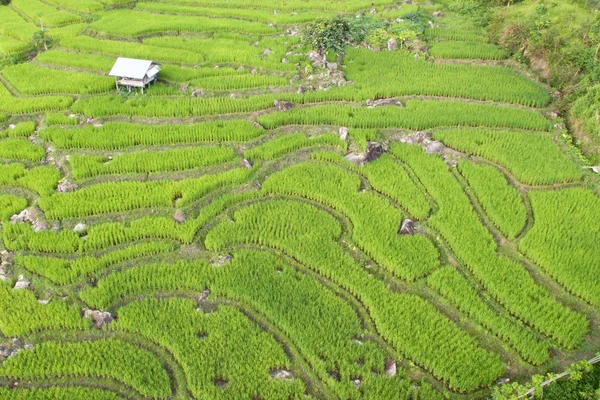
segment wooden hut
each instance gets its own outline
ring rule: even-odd
[[[130,92],[132,87],[135,87],[141,88],[143,94],[145,86],[155,81],[157,75],[161,70],[161,69],[158,63],[148,60],[142,60],[119,57],[116,61],[108,76],[112,76],[116,78],[116,87],[118,91],[120,85],[127,87]]]

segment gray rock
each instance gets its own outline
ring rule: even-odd
[[[506,384],[510,382],[510,378],[501,378],[496,381],[497,386],[498,385],[502,385]]]
[[[346,141],[348,137],[349,131],[347,127],[340,127],[339,130],[339,136],[341,140]]]
[[[12,130],[16,128],[16,125],[15,124],[11,124],[7,127]]]
[[[401,227],[399,233],[402,235],[413,235],[415,232],[415,226],[414,222],[410,219],[406,219],[402,222]]]
[[[289,62],[288,58],[284,58],[280,61],[283,63],[288,63]]]
[[[441,18],[443,15],[444,14],[440,11],[437,11],[433,12],[432,16],[435,18]]]
[[[368,142],[367,146],[367,150],[365,154],[363,162],[370,162],[375,160],[379,158],[385,151],[384,147],[380,143],[376,142]]]
[[[387,98],[389,99],[382,99],[374,100],[376,101],[371,100],[371,104],[369,104],[369,100],[367,100],[367,105],[372,106],[370,107],[388,106],[392,106],[403,107],[403,104],[398,100],[391,98]]]
[[[273,53],[273,51],[268,48],[266,48],[263,53],[263,55],[267,55]]]
[[[182,210],[178,209],[174,212],[173,218],[177,223],[181,223],[185,222],[187,218],[185,214]]]
[[[327,69],[331,71],[336,71],[338,68],[338,64],[335,62],[328,62],[326,65]]]
[[[286,112],[292,109],[293,107],[293,103],[288,101],[283,101],[275,100],[274,103],[275,108],[279,111]]]
[[[432,141],[424,145],[424,150],[429,154],[442,154],[446,148],[444,144],[442,142],[438,141]]]
[[[73,229],[74,232],[77,233],[82,233],[86,231],[87,229],[87,225],[83,223],[78,223]]]
[[[209,289],[205,289],[201,294],[198,300],[198,303],[200,303],[207,299],[210,294],[211,293]]]
[[[389,38],[387,42],[387,47],[389,51],[393,51],[397,50],[398,46],[397,42],[395,38]]]
[[[26,280],[25,279],[23,275],[19,275],[18,278],[17,282],[15,284],[13,289],[16,290],[18,290],[27,289],[30,285],[32,283]]]
[[[109,323],[113,321],[113,317],[109,312],[105,312],[97,310],[86,309],[83,309],[84,313],[83,317],[87,319],[92,319],[93,325],[96,329],[101,329],[104,325]]]
[[[385,361],[385,368],[384,370],[386,374],[387,375],[391,377],[395,376],[397,373],[397,369],[396,364],[393,360],[389,359]]]
[[[253,166],[252,165],[250,161],[246,159],[243,159],[241,162],[241,166],[244,168],[248,169],[252,169]]]
[[[293,376],[291,372],[287,370],[283,369],[279,369],[275,370],[272,370],[270,374],[272,378],[277,379],[285,380],[289,380],[293,379]]]

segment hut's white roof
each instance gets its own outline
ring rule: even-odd
[[[111,76],[127,78],[134,79],[142,79],[145,77],[153,62],[149,60],[142,60],[119,57],[112,68],[109,74]]]

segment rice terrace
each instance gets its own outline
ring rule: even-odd
[[[591,0],[0,0],[0,400],[235,399],[261,400],[280,399],[600,399],[600,231],[600,1]]]

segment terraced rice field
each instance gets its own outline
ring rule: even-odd
[[[0,204],[2,265],[0,272],[0,397],[4,399],[402,399],[485,398],[501,378],[524,382],[533,374],[555,371],[598,352],[600,333],[600,181],[568,143],[562,123],[552,112],[550,89],[528,77],[476,28],[459,28],[456,16],[431,17],[441,7],[381,0],[250,0],[168,0],[127,3],[116,0],[16,0],[0,9],[0,55],[21,52],[42,20],[57,43],[31,61],[0,69]],[[430,50],[349,48],[336,65],[310,60],[298,34],[306,23],[340,14],[351,16],[372,10],[393,22],[418,10],[434,22],[415,40]],[[117,56],[148,59],[161,63],[162,72],[146,93],[116,92],[109,71]],[[360,163],[362,153],[372,154],[378,143],[384,154]],[[274,103],[291,101],[293,109],[280,112]]]

